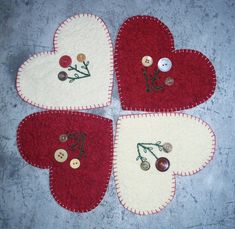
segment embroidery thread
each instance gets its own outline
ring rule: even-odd
[[[171,60],[165,57],[160,59],[158,62],[157,67],[158,68],[154,70],[154,74],[148,74],[147,68],[151,66],[153,62],[152,57],[148,56],[144,56],[142,59],[142,63],[144,67],[142,70],[143,72],[144,80],[145,78],[146,90],[147,92],[156,91],[162,91],[165,87],[166,86],[172,86],[174,83],[174,79],[171,77],[167,77],[164,82],[163,84],[159,84],[159,73],[162,72],[168,72],[172,68],[172,64]]]
[[[63,68],[67,68],[68,71],[74,71],[77,73],[74,73],[74,77],[70,77],[65,71],[62,71],[58,73],[58,78],[60,81],[64,81],[68,79],[69,79],[69,83],[71,83],[78,79],[86,78],[91,76],[88,66],[89,65],[89,61],[86,61],[86,57],[84,54],[80,53],[77,56],[77,61],[83,64],[79,67],[82,69],[79,69],[77,64],[76,63],[73,67],[71,64],[72,64],[72,59],[70,56],[66,55],[62,56],[59,61],[60,66]],[[82,71],[83,68],[86,72]]]
[[[146,171],[150,169],[150,164],[147,160],[147,158],[142,156],[141,153],[141,148],[144,153],[151,153],[156,159],[155,166],[158,171],[163,172],[167,171],[169,169],[170,165],[170,164],[169,160],[165,157],[157,157],[155,153],[153,151],[154,148],[158,148],[159,151],[163,151],[165,153],[169,153],[171,152],[173,148],[171,144],[169,143],[167,143],[161,144],[161,141],[159,141],[155,143],[137,143],[137,151],[138,155],[136,159],[137,160],[141,159],[141,163],[140,166],[142,170]]]

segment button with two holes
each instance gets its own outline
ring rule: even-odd
[[[74,169],[76,169],[80,167],[80,163],[79,159],[75,158],[71,160],[70,163],[70,167]]]

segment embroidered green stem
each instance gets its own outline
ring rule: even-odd
[[[151,81],[151,88],[149,83],[150,78],[149,80],[150,77],[148,75],[147,68],[144,68],[143,74],[145,79],[146,87],[146,91],[149,92],[150,92],[152,87],[152,89],[158,91],[163,89],[164,87],[164,85],[161,86],[157,85],[157,82],[159,78],[158,77],[159,71],[160,73],[159,69],[155,70],[154,71],[154,75]]]
[[[73,133],[67,134],[69,139],[71,139],[71,138],[76,140],[76,142],[67,148],[69,149],[73,150],[71,151],[79,150],[79,154],[78,159],[80,159],[85,153],[84,147],[85,147],[86,134],[82,132],[77,132]]]
[[[145,67],[143,74],[145,79],[146,85],[146,91],[149,92],[150,92],[150,87],[148,81],[147,67],[146,69]]]
[[[71,80],[69,81],[70,83],[77,79],[79,79],[88,77],[92,76],[90,74],[89,68],[88,70],[89,61],[85,62],[86,61],[83,61],[83,65],[80,67],[86,70],[88,72],[86,73],[79,70],[78,69],[76,63],[73,68],[73,66],[69,66],[68,70],[71,71],[75,71],[78,72],[74,74],[74,77],[69,77],[67,78]],[[78,73],[82,74],[82,75],[81,77]]]
[[[155,144],[153,143],[138,143],[137,146],[138,158],[137,156],[136,160],[140,159],[142,162],[146,159],[141,155],[140,151],[140,147],[143,148],[144,153],[150,152],[157,160],[158,158],[154,153],[152,150],[153,150],[153,147],[150,146],[153,146],[158,147],[159,151],[162,151],[163,149],[163,144],[162,146],[160,141],[157,142]]]

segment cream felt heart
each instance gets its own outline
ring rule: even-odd
[[[19,68],[17,76],[16,85],[18,93],[23,100],[35,106],[48,109],[68,109],[72,110],[93,108],[106,106],[110,104],[111,98],[113,79],[113,50],[109,33],[107,28],[103,21],[97,16],[86,14],[80,14],[67,19],[56,31],[54,37],[54,51],[37,54],[30,58]]]
[[[215,136],[212,130],[207,123],[195,117],[181,113],[158,113],[154,114],[149,114],[122,116],[118,120],[116,137],[115,142],[114,165],[114,172],[117,191],[120,201],[124,207],[133,212],[139,214],[150,214],[159,212],[173,199],[175,192],[175,180],[177,175],[191,175],[203,169],[213,157],[215,150]]]

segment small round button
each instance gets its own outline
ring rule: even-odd
[[[66,68],[70,66],[72,62],[72,60],[70,56],[66,55],[65,55],[61,57],[59,61],[60,66],[64,68]]]
[[[65,81],[68,77],[67,73],[63,71],[62,71],[58,73],[58,79],[62,81]]]
[[[163,146],[163,150],[168,153],[171,152],[173,147],[172,146],[170,143],[164,143]]]
[[[167,77],[165,80],[165,85],[170,86],[172,86],[174,83],[174,79],[170,77]]]
[[[141,169],[145,171],[149,170],[150,168],[150,163],[147,161],[142,161],[140,165]]]
[[[144,56],[142,59],[142,62],[143,66],[148,67],[149,67],[153,64],[153,60],[152,57],[148,56]]]
[[[158,69],[163,72],[168,72],[172,67],[172,63],[170,59],[165,57],[163,58],[161,58],[158,62]]]
[[[86,60],[86,58],[85,54],[81,53],[80,52],[77,56],[77,60],[78,62],[82,62]]]
[[[59,136],[59,140],[62,142],[66,142],[68,140],[68,136],[65,134],[63,134]]]
[[[59,149],[55,151],[54,157],[56,161],[62,163],[67,160],[68,156],[67,150],[66,152],[64,149]]]
[[[170,163],[168,159],[164,157],[161,157],[157,159],[155,165],[158,171],[159,170],[160,172],[164,172],[168,170],[170,166]]]
[[[70,167],[74,169],[76,169],[80,167],[80,161],[77,159],[75,158],[71,160],[70,163]]]

